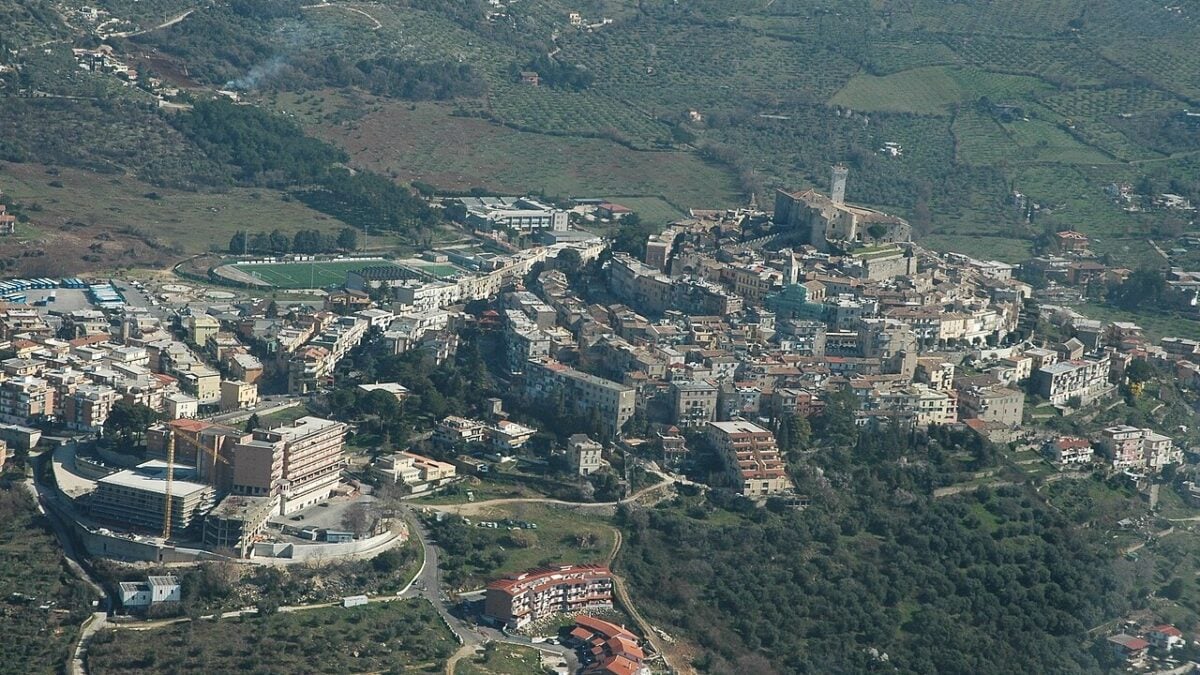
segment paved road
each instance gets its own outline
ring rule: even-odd
[[[440,549],[424,526],[408,507],[402,507],[410,526],[410,531],[421,542],[424,555],[423,564],[410,587],[403,593],[404,597],[421,597],[430,601],[462,644],[460,649],[446,664],[446,675],[453,675],[454,668],[458,661],[471,656],[489,642],[505,643],[531,647],[553,654],[566,663],[572,673],[580,666],[573,651],[560,645],[536,644],[526,638],[508,635],[489,627],[481,626],[452,614],[450,610],[450,599],[441,588],[439,558]]]

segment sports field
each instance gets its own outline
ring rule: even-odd
[[[295,289],[322,288],[327,286],[344,284],[347,272],[386,262],[381,258],[360,258],[362,259],[301,262],[289,262],[262,264],[237,264],[231,266],[236,270],[281,289]]]

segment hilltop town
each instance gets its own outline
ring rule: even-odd
[[[844,673],[1188,673],[1200,670],[1200,311],[1200,121],[1194,8],[1174,3],[1056,0],[1033,3],[557,0],[371,3],[276,0],[0,0],[0,562],[0,669],[85,675],[202,671],[606,675]]]
[[[111,612],[168,617],[200,601],[166,565],[353,565],[353,559],[445,546],[439,567],[425,566],[397,593],[430,599],[459,639],[537,644],[547,658],[586,673],[656,672],[678,668],[673,636],[643,619],[608,567],[613,561],[571,520],[565,532],[585,543],[561,560],[543,556],[528,568],[462,561],[455,540],[508,531],[491,546],[535,549],[556,523],[487,509],[491,499],[627,506],[659,504],[674,494],[725,493],[755,509],[805,511],[829,497],[811,451],[835,440],[831,425],[967,449],[930,486],[935,497],[1025,485],[1103,482],[1146,497],[1152,514],[1167,494],[1177,513],[1200,501],[1192,460],[1200,445],[1188,416],[1200,378],[1200,342],[1188,335],[1152,335],[1132,321],[1090,319],[1071,307],[1103,286],[1116,298],[1146,273],[1100,264],[1079,232],[1059,232],[1044,254],[1018,265],[930,251],[913,242],[905,219],[845,201],[846,168],[831,171],[831,193],[779,191],[774,209],[699,210],[638,240],[595,233],[646,230],[632,209],[602,200],[563,206],[530,198],[438,198],[473,244],[428,250],[416,256],[231,255],[181,278],[15,279],[1,282],[0,337],[9,356],[0,364],[0,427],[12,471],[31,466],[30,482],[59,532],[77,542],[79,559],[108,560],[99,585],[112,584]],[[1129,622],[1107,642],[1120,660],[1136,666],[1166,663],[1187,638],[1165,623],[1142,634]],[[1153,283],[1161,300],[1194,310],[1198,275],[1174,269]],[[354,608],[398,582],[382,579],[341,585],[344,606]],[[1154,520],[1123,518],[1115,527],[1135,536],[1163,537]],[[579,615],[570,634],[543,643],[546,620]],[[309,591],[271,603],[335,600],[337,590]],[[233,584],[264,613],[265,591],[243,581]]]

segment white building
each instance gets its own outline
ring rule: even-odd
[[[123,582],[119,584],[121,604],[126,609],[140,609],[163,603],[177,603],[181,601],[181,587],[177,580],[174,576],[149,576],[146,582]]]

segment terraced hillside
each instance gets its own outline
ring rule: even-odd
[[[21,75],[0,74],[2,95],[28,88],[62,97],[52,122],[71,131],[39,130],[48,139],[71,138],[68,148],[46,142],[53,164],[113,165],[156,184],[204,190],[212,169],[185,144],[163,145],[170,132],[149,113],[143,123],[152,142],[170,151],[115,157],[103,114],[116,104],[148,108],[152,98],[140,89],[72,68],[68,47],[97,44],[97,34],[145,70],[197,95],[231,86],[248,99],[297,116],[312,133],[341,145],[356,164],[447,189],[473,187],[554,194],[663,197],[673,208],[729,206],[780,187],[825,186],[828,163],[850,163],[849,198],[908,215],[927,243],[1019,259],[1048,228],[1071,227],[1093,234],[1119,255],[1149,235],[1167,237],[1180,228],[1157,213],[1127,213],[1108,201],[1102,188],[1117,181],[1200,198],[1192,154],[1200,152],[1200,125],[1184,113],[1200,104],[1199,10],[1185,3],[1167,4],[1143,0],[950,2],[946,0],[696,0],[681,4],[670,0],[524,0],[495,7],[479,0],[304,4],[294,0],[198,4],[183,0],[103,0],[99,19],[78,12],[72,0],[57,6],[0,0],[0,8],[25,30],[3,38]],[[0,139],[0,157],[32,162],[21,114]],[[1032,221],[1011,207],[1016,190],[1040,206]],[[520,71],[541,71],[540,87],[521,82]],[[885,142],[902,146],[899,156],[881,152]],[[351,100],[351,105],[320,105],[316,99]]]

